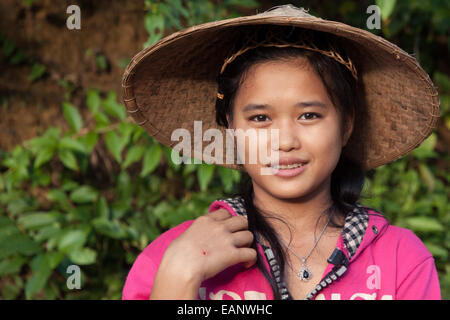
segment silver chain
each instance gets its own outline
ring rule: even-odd
[[[306,281],[310,280],[309,279],[312,275],[311,271],[307,268],[306,263],[306,261],[312,253],[314,249],[315,249],[321,238],[329,223],[331,219],[332,214],[334,213],[334,208],[333,211],[330,215],[327,222],[323,228],[318,238],[315,242],[314,245],[308,254],[303,258],[301,257],[280,238],[280,242],[282,242],[286,247],[289,250],[299,259],[302,261],[302,268],[300,269],[299,276],[302,280]],[[302,274],[300,274],[300,273],[305,270],[308,272],[308,276],[304,279]]]

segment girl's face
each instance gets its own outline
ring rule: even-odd
[[[315,194],[321,190],[330,190],[331,175],[337,164],[343,147],[349,138],[352,127],[344,132],[341,115],[330,100],[323,82],[306,59],[301,58],[289,60],[264,62],[253,66],[249,69],[245,78],[235,97],[231,128],[244,130],[253,129],[257,132],[267,130],[269,134],[268,139],[264,140],[258,139],[257,148],[253,150],[249,144],[245,144],[245,160],[244,167],[252,179],[255,193],[263,192],[279,199],[290,199],[307,197]],[[270,170],[270,159],[262,159],[258,156],[256,161],[251,162],[250,152],[254,153],[256,149],[258,155],[265,154],[274,156],[273,152],[277,152],[280,163],[285,159],[298,158],[294,162],[305,162],[301,169],[279,171],[291,176],[261,174],[262,170]],[[270,140],[270,129],[278,129],[278,147]],[[261,148],[266,149],[262,153]]]

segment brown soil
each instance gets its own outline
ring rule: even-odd
[[[0,66],[2,73],[0,80],[0,127],[2,131],[0,138],[0,149],[10,150],[16,145],[43,132],[51,125],[65,128],[66,124],[62,112],[62,103],[69,91],[60,84],[62,80],[74,87],[70,100],[73,104],[85,109],[85,89],[96,88],[104,92],[115,90],[121,100],[120,86],[123,67],[119,67],[119,60],[132,58],[142,47],[148,36],[143,24],[145,14],[143,1],[112,1],[106,0],[86,1],[76,1],[81,10],[81,30],[70,30],[65,26],[68,15],[65,9],[75,1],[34,0],[31,7],[26,7],[25,0],[1,0],[0,5],[0,32],[29,56],[29,61],[20,65],[12,65],[0,52]],[[46,71],[43,77],[33,82],[29,80],[31,65],[35,62],[45,65]],[[107,64],[105,68],[101,68],[96,61],[95,56],[105,56]]]

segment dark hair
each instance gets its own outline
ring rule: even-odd
[[[250,67],[256,64],[271,60],[287,60],[299,57],[305,57],[322,80],[332,102],[339,110],[345,125],[351,117],[344,116],[354,113],[359,104],[357,90],[357,81],[345,66],[333,59],[320,53],[305,49],[290,47],[257,47],[246,52],[239,56],[227,66],[223,74],[218,76],[218,92],[223,93],[223,99],[216,99],[216,121],[220,126],[228,127],[227,115],[232,122],[234,98]],[[353,210],[360,196],[364,183],[364,172],[361,166],[348,158],[342,152],[338,163],[331,177],[331,194],[334,207],[343,215]],[[245,172],[238,194],[243,197],[249,224],[249,228],[255,235],[263,237],[269,244],[279,264],[281,274],[284,275],[285,265],[285,253],[278,239],[277,233],[266,220],[259,209],[253,205],[253,185],[249,175]],[[257,265],[271,285],[275,299],[281,299],[275,282],[269,275],[258,252]],[[326,34],[314,32],[315,44],[326,46],[329,40]],[[333,218],[330,222],[333,226],[341,227]],[[322,214],[329,215],[334,211],[330,208]],[[339,48],[337,44],[333,42],[333,48]],[[256,238],[252,246],[256,250]],[[343,56],[345,51],[339,51]]]

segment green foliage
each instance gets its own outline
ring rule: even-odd
[[[58,128],[51,127],[40,136],[27,141],[10,152],[2,152],[0,178],[0,275],[2,279],[2,296],[9,299],[22,297],[28,299],[43,298],[48,299],[63,298],[70,299],[74,298],[119,299],[123,283],[130,265],[145,246],[163,231],[185,221],[206,213],[211,201],[223,196],[222,184],[231,192],[239,178],[228,169],[220,169],[208,164],[201,165],[175,164],[171,158],[172,150],[160,144],[152,138],[140,127],[127,121],[124,106],[117,102],[115,94],[110,92],[105,95],[95,89],[89,89],[86,95],[86,103],[89,112],[84,120],[77,107],[69,102],[63,102],[63,114],[70,128],[65,134]],[[82,266],[83,290],[79,291],[66,289],[67,267],[72,264]],[[116,161],[112,167],[101,166],[98,155]],[[110,183],[102,183],[95,175],[101,171]],[[85,127],[89,119],[93,119],[92,127]]]
[[[145,0],[145,5],[148,11],[145,17],[145,27],[150,36],[144,46],[147,47],[157,42],[164,36],[164,32],[180,30],[186,27],[195,25],[211,21],[240,16],[238,9],[253,9],[258,7],[259,3],[254,0],[226,0],[216,3],[209,0],[155,0]]]
[[[31,67],[31,71],[30,73],[29,80],[32,82],[37,80],[42,77],[45,73],[46,71],[46,67],[43,65],[39,63],[34,63]]]
[[[7,38],[4,34],[0,32],[0,46],[2,49],[1,51],[6,60],[9,64],[16,65],[23,63],[28,63],[29,61],[29,57],[25,52],[18,48],[16,46],[12,41]]]

